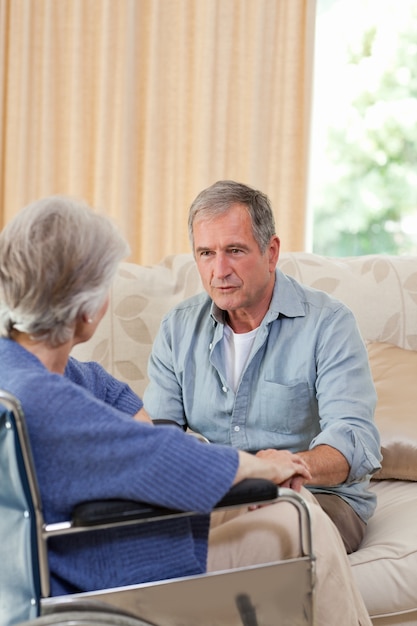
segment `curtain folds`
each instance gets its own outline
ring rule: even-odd
[[[81,197],[112,216],[130,241],[133,261],[150,264],[171,253],[188,252],[187,215],[189,204],[200,190],[220,178],[231,178],[256,186],[271,197],[284,250],[304,249],[307,176],[315,0],[0,0],[0,226],[7,222],[24,204],[45,195],[60,193]]]

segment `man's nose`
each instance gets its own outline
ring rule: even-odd
[[[216,254],[215,258],[214,267],[214,273],[217,278],[224,278],[228,276],[231,272],[230,264],[226,254],[220,253],[221,254]]]

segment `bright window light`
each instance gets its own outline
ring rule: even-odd
[[[317,0],[317,7],[310,173],[308,249],[323,255],[346,256],[372,253],[417,254],[417,0]]]

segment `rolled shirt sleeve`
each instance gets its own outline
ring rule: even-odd
[[[327,444],[340,451],[349,463],[350,469],[347,484],[362,480],[379,469],[381,459],[379,434],[373,418],[377,399],[369,365],[366,348],[361,338],[352,313],[342,305],[329,313],[318,337],[316,348],[317,377],[315,387],[320,423],[320,431],[312,440],[309,447],[311,449],[319,445]]]

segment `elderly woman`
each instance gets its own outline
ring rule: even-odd
[[[61,197],[50,197],[27,206],[5,227],[0,236],[0,387],[18,397],[25,413],[46,521],[55,522],[68,518],[75,504],[85,500],[112,498],[137,500],[182,510],[190,509],[200,512],[200,516],[83,535],[71,535],[51,540],[49,546],[52,595],[125,585],[206,572],[208,552],[210,569],[216,569],[230,549],[234,566],[291,555],[292,546],[286,547],[280,533],[279,518],[274,511],[275,505],[249,512],[211,530],[208,550],[210,511],[232,485],[248,477],[269,478],[277,484],[300,486],[310,476],[302,459],[287,452],[278,452],[266,458],[259,458],[226,446],[205,445],[174,427],[156,427],[149,423],[141,401],[128,386],[116,380],[96,363],[80,363],[69,355],[74,345],[90,339],[106,310],[109,289],[119,261],[129,253],[127,244],[109,220],[78,201]],[[329,580],[333,575],[342,587],[347,614],[356,614],[357,599],[351,585],[349,566],[333,557],[331,542],[322,561]],[[253,520],[245,532],[244,518]],[[318,603],[325,601],[324,578],[322,599]]]

